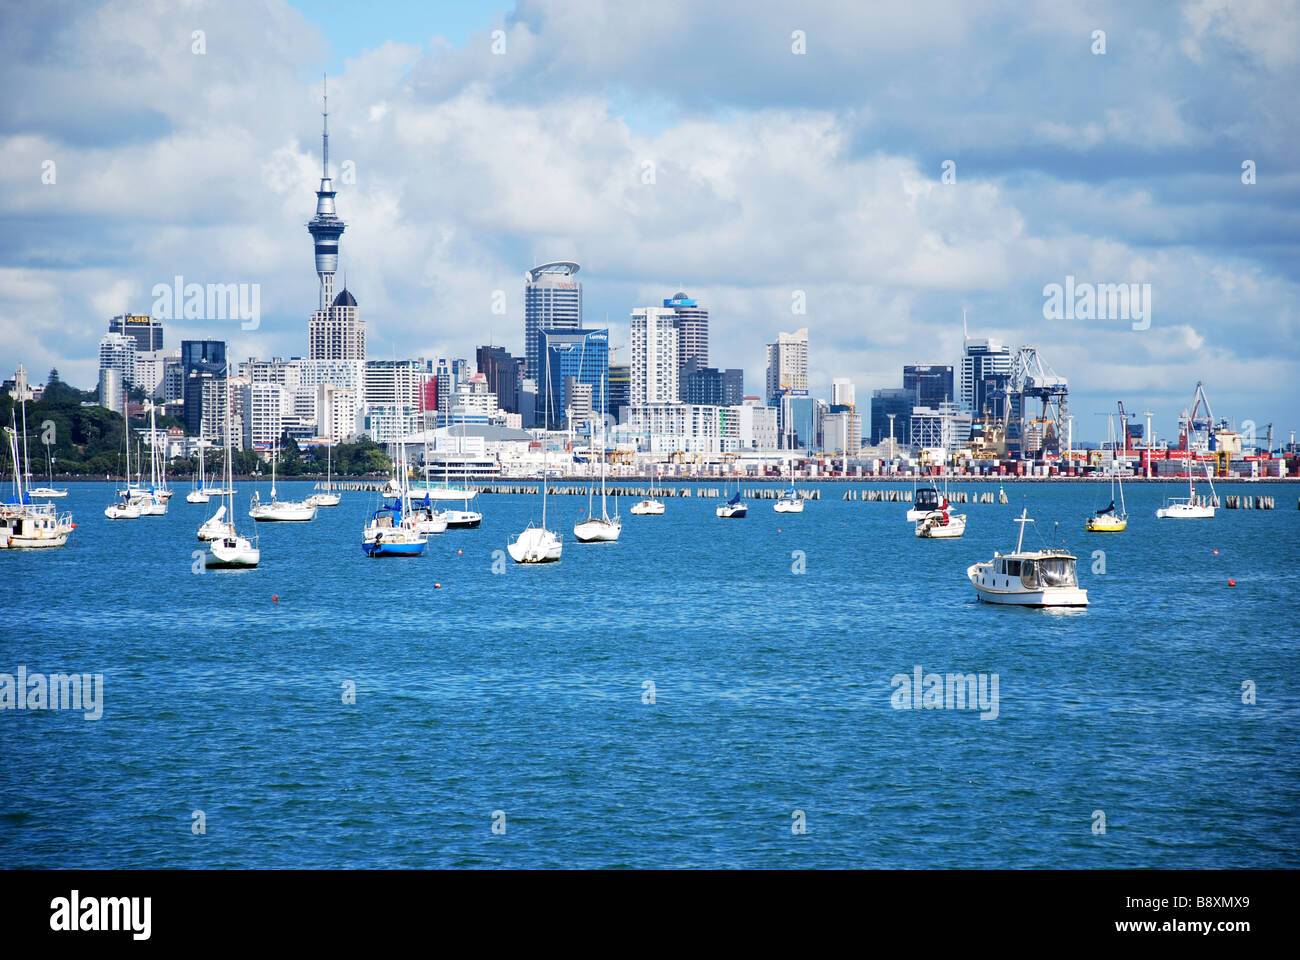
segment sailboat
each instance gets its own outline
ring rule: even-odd
[[[263,504],[255,491],[250,505],[249,516],[259,522],[279,522],[310,521],[316,518],[317,507],[308,501],[278,501],[276,493],[276,464],[278,460],[279,449],[278,440],[273,450],[272,467],[271,502]]]
[[[631,507],[630,514],[637,516],[646,516],[663,515],[665,511],[665,506],[661,499],[655,498],[655,490],[652,479],[651,493],[650,497],[639,501]]]
[[[125,402],[123,408],[126,466],[125,478],[127,483],[126,489],[118,492],[123,499],[118,503],[110,504],[104,511],[106,517],[110,519],[136,519],[142,517],[142,510],[137,500],[133,498],[133,493],[131,485],[129,429],[129,424]]]
[[[1209,498],[1196,496],[1194,479],[1191,471],[1190,454],[1189,450],[1188,465],[1189,494],[1187,498],[1169,498],[1165,506],[1157,510],[1157,518],[1180,519],[1214,518],[1216,509],[1214,502],[1217,498],[1213,486],[1208,464],[1205,465],[1206,477],[1212,491]]]
[[[621,534],[621,521],[615,508],[615,517],[608,516],[606,482],[607,440],[605,429],[605,418],[602,414],[601,445],[601,500],[602,512],[599,518],[593,515],[593,485],[589,483],[589,504],[586,519],[574,525],[574,537],[581,543],[606,542],[616,542]],[[602,390],[602,409],[605,404]]]
[[[717,518],[744,518],[747,514],[747,504],[743,502],[738,482],[737,489],[734,495],[728,500],[718,505],[715,511]],[[729,479],[726,486],[729,487]]]
[[[49,483],[48,485],[28,489],[28,494],[32,497],[46,499],[65,498],[68,494],[68,489],[57,489],[53,487],[52,465],[53,461],[50,450],[50,444],[46,441],[47,464]]]
[[[363,552],[371,558],[420,556],[427,545],[427,537],[418,529],[416,520],[410,513],[410,494],[405,457],[405,443],[399,447],[399,459],[400,493],[395,503],[382,503],[381,507],[373,512],[372,517],[363,530]]]
[[[802,513],[804,509],[804,502],[795,489],[794,482],[793,457],[788,460],[789,466],[789,487],[774,504],[774,511],[778,513]],[[789,435],[787,427],[787,438]],[[789,441],[787,440],[787,450]]]
[[[332,490],[332,443],[328,443],[327,448],[327,481],[324,489],[309,496],[305,502],[316,507],[333,507],[338,505],[341,499],[340,495]]]
[[[1119,466],[1117,453],[1112,459],[1111,470],[1111,494],[1108,506],[1099,510],[1086,520],[1086,531],[1091,532],[1113,533],[1125,531],[1127,523],[1127,516],[1123,493],[1122,480],[1119,475]],[[1109,430],[1112,452],[1115,453],[1115,436],[1113,416],[1109,420]],[[1117,511],[1115,504],[1116,488],[1117,484],[1120,506]]]
[[[198,476],[195,486],[186,496],[187,503],[209,503],[210,495],[206,490],[205,451],[206,441],[199,440],[197,444],[199,453],[199,465]]]
[[[13,418],[13,428],[5,428],[10,453],[14,466],[14,497],[0,505],[0,549],[31,549],[63,547],[75,526],[70,513],[57,515],[52,503],[32,503],[30,494],[24,486],[24,468],[20,457],[17,439],[17,419]],[[25,422],[25,397],[23,401]]]
[[[223,488],[227,491],[224,495],[225,500],[214,519],[218,520],[228,514],[231,519],[222,534],[209,542],[208,550],[204,557],[204,568],[256,568],[260,562],[260,549],[246,537],[239,535],[234,526],[234,502],[232,466],[229,391],[229,368],[227,364],[225,382],[226,397],[223,403],[226,419],[225,430],[225,475]]]
[[[150,485],[147,490],[142,487],[142,476],[136,492],[131,495],[139,504],[142,516],[164,516],[167,511],[167,501],[171,493],[162,490],[160,477],[163,471],[157,440],[155,406],[150,402],[150,458],[151,474]],[[138,473],[142,471],[142,462],[138,467]]]
[[[543,431],[543,467],[540,480],[542,507],[541,526],[536,526],[531,520],[525,529],[507,543],[507,552],[516,563],[543,563],[560,561],[563,543],[559,534],[547,528],[547,493],[549,482],[548,459],[549,448]],[[550,375],[550,364],[547,368],[547,407],[546,426],[549,427]]]

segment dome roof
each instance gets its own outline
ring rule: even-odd
[[[344,287],[336,296],[333,301],[333,306],[340,306],[357,307],[357,302],[352,294]]]
[[[684,291],[679,291],[675,293],[673,299],[676,300],[684,300],[689,299]]]

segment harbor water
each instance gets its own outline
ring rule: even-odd
[[[1277,511],[1221,510],[1213,520],[1157,521],[1155,508],[1186,485],[1131,485],[1124,534],[1085,534],[1084,517],[1110,500],[1105,484],[1008,484],[1009,504],[963,504],[969,523],[961,540],[916,539],[904,504],[841,500],[846,484],[827,484],[801,515],[775,514],[770,501],[753,500],[745,520],[718,520],[713,499],[668,499],[665,516],[634,517],[623,499],[621,541],[583,546],[571,536],[587,498],[550,497],[548,522],[565,537],[561,563],[517,566],[504,555],[507,540],[541,515],[537,496],[480,495],[481,528],[434,535],[419,559],[369,560],[360,534],[377,496],[352,492],[313,522],[255,524],[246,517],[249,494],[270,485],[242,482],[236,502],[240,532],[259,535],[261,565],[253,571],[203,571],[194,530],[217,506],[187,504],[179,487],[165,517],[107,521],[110,485],[73,483],[66,501],[78,525],[66,549],[0,552],[0,672],[102,674],[102,717],[72,711],[0,709],[0,868],[607,867],[1211,868],[1300,866],[1300,662],[1294,616],[1300,583],[1300,520],[1291,487],[1276,487]],[[1083,611],[1041,611],[979,604],[965,568],[1015,546],[1020,509],[1034,518],[1025,547],[1068,546],[1091,604]],[[899,691],[919,673],[997,676],[995,705],[899,710]],[[281,498],[306,497],[313,484],[279,481]]]

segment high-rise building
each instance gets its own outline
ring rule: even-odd
[[[133,383],[144,390],[148,397],[165,400],[167,388],[166,381],[168,366],[176,364],[179,360],[179,350],[170,351],[158,350],[143,352],[138,350],[138,342],[135,357]]]
[[[678,357],[679,342],[676,311],[670,308],[642,307],[633,310],[631,316],[631,404],[635,406],[646,404],[679,402],[680,394],[679,385],[680,365]]]
[[[351,292],[345,288],[336,295],[328,306],[313,313],[309,323],[309,358],[325,360],[366,360],[366,324],[360,320],[357,302]]]
[[[135,340],[137,353],[144,353],[164,349],[163,324],[161,320],[148,316],[124,314],[110,318],[109,332],[129,336]]]
[[[775,342],[767,345],[766,393],[769,405],[776,405],[783,392],[788,391],[795,394],[806,394],[808,387],[808,328],[802,328],[792,333],[780,332]]]
[[[98,353],[99,367],[99,384],[100,404],[114,410],[121,410],[122,397],[135,384],[136,340],[131,336],[110,332],[100,340]],[[115,370],[117,375],[106,379],[105,370]]]
[[[617,422],[622,423],[626,417],[626,409],[631,405],[631,364],[626,364],[610,365],[609,372],[609,389],[608,412]]]
[[[540,333],[547,330],[562,331],[576,331],[582,328],[582,283],[573,279],[581,267],[574,261],[556,261],[542,264],[531,269],[526,276],[524,308],[525,375],[540,383],[541,361]]]
[[[687,374],[686,403],[734,406],[741,404],[743,397],[743,371],[738,369],[719,370],[715,368],[700,366],[698,360],[693,359],[681,368]]]
[[[685,292],[679,291],[672,298],[663,300],[663,307],[673,310],[677,319],[679,378],[679,399],[685,401],[690,371],[687,366],[695,362],[695,369],[707,367],[709,358],[709,314],[707,309],[700,306],[696,300],[689,298]]]
[[[608,376],[608,329],[593,330],[564,331],[544,330],[541,334],[543,379],[538,402],[538,413],[547,428],[556,429],[565,424],[573,398],[569,391],[571,382],[591,386],[591,409],[600,414],[606,413],[609,393]]]
[[[911,364],[903,367],[903,388],[914,393],[918,405],[936,407],[940,404],[953,402],[954,375],[952,366]]]
[[[855,387],[852,381],[847,378],[833,378],[831,389],[831,405],[836,406],[855,406]]]
[[[522,378],[523,362],[501,347],[491,346],[479,346],[476,351],[475,359],[478,372],[484,375],[489,391],[496,395],[498,408],[506,412],[519,413],[519,386]]]
[[[976,419],[982,417],[986,407],[993,406],[995,400],[1000,403],[999,393],[1005,389],[1006,380],[1011,376],[1012,352],[1010,348],[993,339],[977,339],[966,337],[964,341],[964,347],[960,374],[961,404],[969,410]],[[997,417],[1001,412],[993,409],[992,414]]]
[[[917,405],[914,392],[899,388],[887,388],[874,391],[871,401],[871,444],[876,445],[889,440],[891,434],[890,415],[893,415],[893,438],[897,447],[908,448],[911,442],[911,422],[912,410]]]
[[[224,393],[213,393],[213,387],[207,385],[220,383],[227,375],[226,342],[213,340],[184,340],[181,344],[181,361],[183,378],[184,422],[186,433],[192,436],[203,436],[207,439],[216,440],[221,438],[212,434],[204,435],[205,413],[205,403],[209,405],[207,424],[220,424],[222,417],[219,409],[211,409],[213,396],[224,397]]]

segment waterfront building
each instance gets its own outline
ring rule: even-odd
[[[739,452],[741,439],[741,408],[673,403],[633,404],[628,409],[627,432],[637,438],[641,450],[658,454],[685,453],[715,455]]]
[[[759,398],[749,398],[741,405],[733,407],[737,415],[738,437],[740,451],[744,453],[772,453],[778,449],[779,433],[777,408],[759,404]]]

